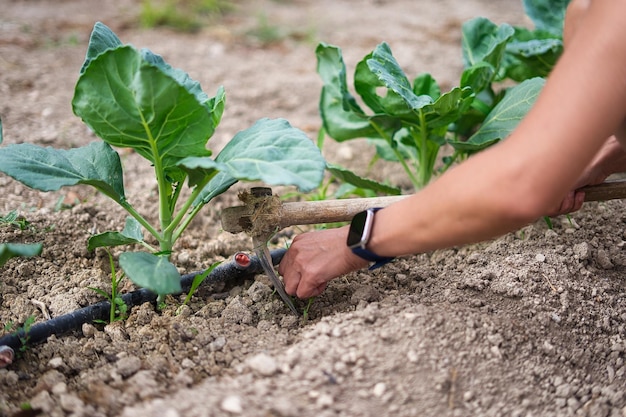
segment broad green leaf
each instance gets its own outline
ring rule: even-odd
[[[146,288],[158,295],[175,294],[182,292],[180,281],[180,274],[175,266],[164,256],[156,255],[144,252],[125,252],[119,255],[119,263],[121,267],[132,282],[141,287]]]
[[[66,186],[81,184],[91,185],[117,202],[125,200],[122,168],[119,156],[108,144],[98,141],[83,147],[66,150],[47,147],[42,147],[31,144],[13,144],[0,149],[0,171],[8,175],[30,187],[42,191],[54,191]]]
[[[35,244],[26,244],[8,243],[0,244],[0,266],[4,265],[8,260],[14,257],[30,257],[35,256],[40,254],[42,250],[42,244],[39,243]]]
[[[525,12],[531,19],[537,29],[545,30],[558,35],[561,35],[563,31],[563,23],[567,7],[569,4],[570,0],[523,0]]]
[[[359,188],[366,189],[389,195],[397,195],[401,194],[401,190],[399,188],[377,182],[373,180],[361,177],[355,173],[343,167],[333,164],[327,164],[327,170],[336,178],[344,183],[348,183]]]
[[[508,90],[505,96],[492,110],[476,133],[466,142],[454,141],[449,142],[455,149],[472,152],[480,150],[494,143],[507,137],[517,126],[519,122],[523,119],[534,103],[544,84],[545,80],[541,78],[533,78],[522,83]]]
[[[228,190],[232,186],[239,181],[228,174],[222,172],[218,172],[216,176],[212,178],[202,191],[202,192],[194,202],[193,204],[194,208],[200,204],[206,204],[214,198]],[[219,156],[215,160],[219,160]]]
[[[433,100],[437,100],[441,95],[441,91],[440,87],[436,81],[431,74],[427,73],[422,73],[415,78],[413,84],[413,92],[419,96],[426,95],[430,96]]]
[[[429,94],[418,95],[414,92],[410,82],[394,57],[388,44],[384,42],[377,46],[367,61],[367,65],[372,72],[379,79],[380,83],[401,98],[405,103],[409,110],[416,111],[433,102],[433,98]],[[383,106],[385,113],[392,115],[403,115],[407,113],[406,108],[397,105],[393,95],[390,95],[393,106]],[[384,99],[381,104],[385,103]]]
[[[376,114],[381,115],[385,114],[393,116],[403,115],[408,116],[413,114],[405,99],[389,88],[389,87],[370,67],[369,63],[373,56],[372,52],[361,61],[356,65],[354,83],[356,92],[359,94],[365,104]],[[384,91],[384,94],[379,94]]]
[[[499,27],[488,19],[481,17],[466,21],[462,26],[462,50],[464,67],[467,68],[475,65],[482,61],[491,65],[497,74],[508,41],[514,34],[514,28],[507,24],[503,24]]]
[[[181,161],[181,166],[190,170],[203,169],[211,170],[215,168],[238,180],[261,181],[271,185],[294,185],[304,192],[309,191],[318,186],[322,179],[325,166],[325,162],[319,150],[307,136],[301,130],[294,128],[284,119],[261,119],[250,128],[240,132],[226,145],[215,160],[208,158],[188,157]]]
[[[423,112],[426,122],[426,126],[428,130],[432,131],[443,128],[441,135],[444,135],[448,125],[458,119],[460,115],[468,110],[474,98],[473,91],[469,87],[462,88],[456,87],[448,92],[443,94],[433,103],[423,107],[421,110]]]
[[[122,43],[115,33],[109,28],[101,22],[96,22],[91,33],[86,57],[80,72],[81,75],[92,60],[102,53],[110,49],[114,49],[122,45]]]
[[[325,129],[329,136],[338,141],[367,137],[377,137],[378,133],[371,124],[368,117],[359,106],[348,90],[346,78],[346,70],[341,51],[338,47],[320,43],[316,49],[316,54],[318,63],[317,70],[323,82],[319,106],[320,112]]]
[[[142,226],[137,220],[129,216],[126,219],[125,226],[122,232],[106,232],[91,236],[88,240],[88,250],[92,250],[99,247],[109,247],[121,245],[134,244],[142,242],[143,238]]]
[[[105,52],[93,59],[78,80],[72,105],[75,113],[100,137],[113,146],[133,148],[141,155],[170,176],[176,177],[178,161],[187,156],[207,156],[211,154],[206,148],[206,144],[214,129],[213,119],[206,104],[211,101],[199,102],[198,91],[190,92],[173,77],[171,71],[163,70],[163,65],[146,59],[144,55],[131,46],[122,46]]]
[[[489,89],[496,74],[495,68],[491,64],[481,61],[465,69],[462,74],[460,82],[461,87],[469,87],[476,93]]]
[[[532,39],[525,41],[512,41],[507,45],[505,63],[505,70],[508,77],[516,81],[520,82],[530,78],[548,76],[563,51],[563,43],[561,39],[548,38],[550,39]]]

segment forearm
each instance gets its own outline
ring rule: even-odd
[[[621,17],[626,15],[626,0],[594,0],[587,16],[581,22],[566,51],[554,70],[530,113],[511,136],[500,144],[480,153],[446,174],[414,196],[377,213],[372,239],[368,247],[380,256],[395,256],[426,251],[485,240],[519,228],[552,210],[576,184],[577,180],[606,142],[606,138],[618,131],[626,114],[626,50],[623,44],[626,33]],[[612,142],[605,157],[611,159],[611,170],[623,166],[624,156]]]

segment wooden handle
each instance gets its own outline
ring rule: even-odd
[[[600,184],[583,187],[579,190],[585,192],[585,201],[603,201],[617,199],[622,199],[626,198],[626,180],[618,180],[614,181],[608,181]]]
[[[409,195],[396,196],[315,201],[293,202],[281,203],[278,207],[268,204],[269,209],[263,212],[263,208],[245,206],[237,206],[224,209],[221,217],[223,229],[232,233],[254,230],[258,225],[253,223],[265,221],[264,230],[279,230],[287,226],[339,222],[351,220],[354,215],[361,211],[374,207],[384,207],[407,198]],[[626,198],[626,180],[613,181],[581,188],[585,193],[585,201],[600,201]]]

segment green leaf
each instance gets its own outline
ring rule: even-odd
[[[35,244],[25,244],[9,243],[0,244],[0,266],[4,265],[8,260],[14,257],[30,257],[35,256],[40,254],[42,250],[42,244],[39,243]]]
[[[119,255],[119,263],[121,267],[132,282],[141,287],[146,288],[159,295],[172,294],[176,294],[182,292],[180,281],[180,274],[175,266],[168,260],[166,256],[150,254],[145,252],[125,252]]]
[[[372,69],[370,63],[374,55],[374,51],[357,64],[355,71],[355,89],[362,99],[365,104],[375,113],[379,115],[387,115],[396,116],[403,115],[408,116],[412,115],[411,109],[404,98],[391,89]],[[409,80],[402,74],[403,79],[410,88]]]
[[[367,59],[367,64],[372,73],[376,75],[380,83],[378,86],[386,86],[393,94],[387,94],[387,98],[380,100],[384,113],[392,115],[404,115],[411,110],[416,111],[433,102],[433,98],[428,94],[418,95],[414,92],[410,82],[394,57],[388,44],[383,42],[377,46],[371,55],[371,58]],[[398,104],[400,101],[394,96],[396,95],[404,101],[403,105]],[[391,106],[385,105],[386,102],[391,102]]]
[[[131,244],[141,243],[143,239],[142,225],[133,217],[127,216],[125,226],[122,232],[106,232],[91,236],[88,240],[88,250],[93,250],[99,247],[108,247]]]
[[[38,146],[31,144],[13,144],[0,149],[0,171],[8,175],[30,187],[42,191],[55,191],[64,186],[70,186],[78,184],[86,184],[94,187],[117,202],[124,201],[123,173],[119,156],[108,144],[101,142],[93,142],[86,146],[65,150]]]
[[[433,100],[437,100],[441,95],[441,91],[440,87],[436,81],[431,74],[427,73],[422,73],[415,78],[413,84],[413,90],[415,94],[419,96],[426,95],[430,96]]]
[[[519,122],[523,119],[534,103],[544,84],[545,80],[541,78],[533,78],[522,83],[508,90],[502,100],[494,107],[478,130],[467,142],[453,141],[448,142],[456,149],[471,152],[480,150],[494,143],[507,137],[517,126]]]
[[[545,30],[554,34],[561,35],[563,31],[563,24],[566,10],[570,0],[523,0],[525,12],[531,19],[537,29]]]
[[[480,17],[465,22],[462,26],[462,50],[464,66],[466,68],[473,66],[482,61],[491,65],[497,72],[500,66],[505,50],[506,45],[509,40],[514,34],[514,28],[507,24],[503,24],[499,27],[487,18]]]
[[[317,70],[323,82],[319,106],[324,128],[330,137],[338,141],[367,137],[378,137],[378,133],[371,124],[368,117],[360,107],[348,90],[346,78],[346,70],[341,51],[338,47],[320,43],[316,50],[316,54],[318,63]]]
[[[79,78],[72,103],[74,111],[98,136],[113,146],[132,148],[171,177],[177,177],[179,161],[187,156],[209,156],[210,152],[205,145],[215,129],[214,118],[211,113],[217,103],[222,103],[221,98],[214,102],[196,90],[197,83],[181,79],[182,75],[171,69],[153,55],[139,52],[131,46],[121,46],[115,49],[108,50],[93,59]]]
[[[563,51],[563,40],[551,37],[541,38],[542,34],[536,31],[528,34],[526,30],[516,30],[516,38],[509,43],[506,48],[505,67],[506,75],[513,80],[520,82],[530,78],[548,76]]]
[[[304,192],[309,191],[318,186],[323,178],[325,162],[319,150],[307,136],[301,130],[294,128],[284,119],[261,119],[250,128],[240,132],[226,145],[215,160],[208,158],[188,157],[181,161],[181,166],[190,170],[203,169],[211,170],[215,168],[238,180],[255,181],[262,181],[271,185],[294,185]]]
[[[228,174],[223,172],[218,172],[216,176],[212,178],[209,182],[204,188],[201,193],[193,203],[194,208],[195,207],[201,204],[206,204],[214,198],[228,190],[232,186],[239,181]],[[219,158],[219,154],[217,159]]]
[[[491,87],[491,84],[496,74],[494,67],[491,64],[481,61],[465,69],[462,74],[460,82],[461,87],[469,87],[476,93],[483,91]]]
[[[380,183],[376,181],[358,176],[357,174],[343,167],[332,164],[327,164],[327,170],[336,178],[344,183],[348,183],[359,188],[366,189],[389,195],[397,195],[401,194],[401,190],[397,187],[392,186]]]
[[[96,22],[91,33],[86,57],[79,74],[82,74],[92,60],[102,53],[110,49],[115,49],[123,44],[113,31],[101,22]]]

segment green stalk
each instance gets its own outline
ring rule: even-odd
[[[152,135],[151,131],[141,112],[139,112],[142,124],[148,137],[154,162],[154,169],[158,187],[159,203],[159,217],[162,234],[157,234],[160,245],[160,250],[166,252],[171,251],[173,245],[171,239],[171,233],[166,232],[167,227],[171,224],[171,215],[172,211],[170,205],[170,201],[171,187],[166,178],[162,162],[156,145],[156,141]]]
[[[431,173],[428,161],[429,159],[427,141],[428,139],[427,134],[426,121],[425,117],[424,112],[420,110],[419,113],[420,124],[419,131],[419,142],[418,149],[422,149],[419,155],[419,172],[420,188],[423,188],[430,180],[432,173]]]
[[[161,236],[159,232],[139,213],[125,200],[118,203],[134,218],[152,235],[160,242],[161,240]]]
[[[188,214],[189,210],[204,188],[216,174],[214,174],[206,177],[196,185],[190,196],[175,216],[171,221],[168,227],[164,229],[164,233],[168,233],[172,238],[173,242],[175,242],[188,225],[193,218],[204,205],[200,204],[196,207],[194,207],[193,211]],[[187,218],[185,219],[186,214]]]
[[[396,157],[409,177],[409,178],[413,185],[416,190],[420,188],[418,179],[414,175],[410,168],[406,162],[403,155],[394,147],[391,144],[392,139],[386,135],[382,129],[374,122],[370,121],[370,123],[380,136],[380,137],[388,142]]]

